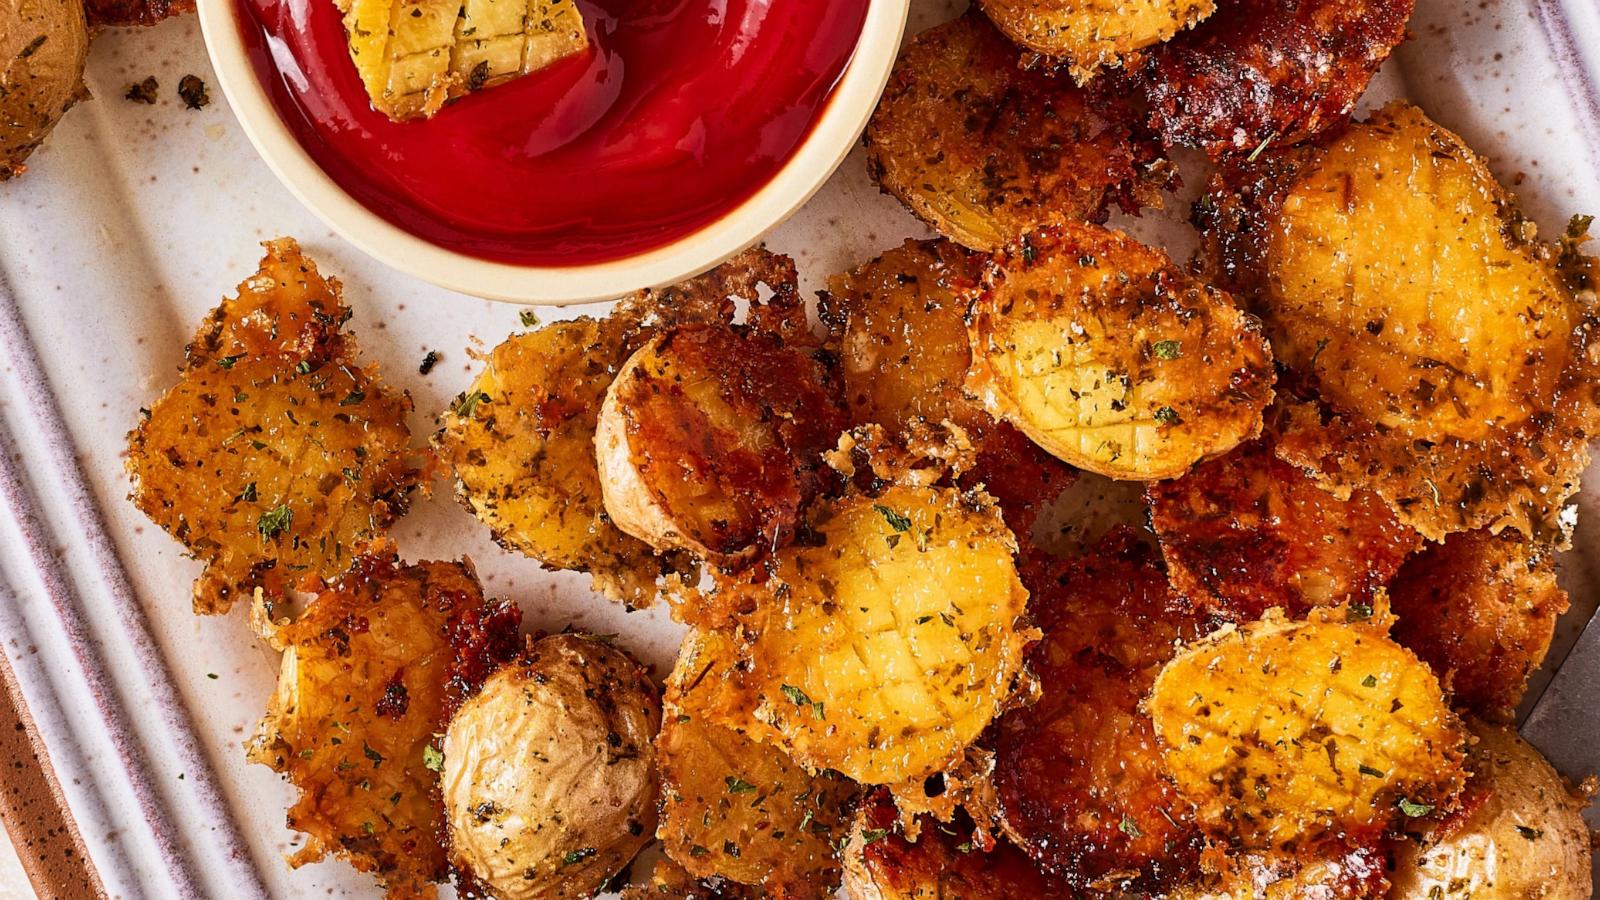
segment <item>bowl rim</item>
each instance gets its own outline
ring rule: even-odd
[[[775,175],[752,195],[719,218],[666,245],[615,260],[571,266],[522,265],[484,259],[435,245],[382,218],[340,187],[309,155],[277,112],[246,53],[236,0],[197,0],[202,35],[218,83],[245,135],[281,184],[330,229],[373,258],[408,275],[463,294],[512,303],[559,306],[614,299],[638,289],[671,284],[704,272],[763,238],[809,200],[844,161],[861,136],[897,58],[911,0],[871,0],[854,51],[810,133]]]

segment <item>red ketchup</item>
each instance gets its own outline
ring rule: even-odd
[[[240,0],[242,32],[256,71],[289,128],[327,174],[360,202],[388,221],[434,244],[489,260],[549,266],[589,264],[625,257],[671,243],[728,213],[770,180],[806,138],[852,55],[870,0],[577,0],[589,31],[588,53],[452,103],[430,120],[395,123],[373,110],[351,60],[335,0]]]

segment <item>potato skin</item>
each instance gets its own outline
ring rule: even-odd
[[[1461,810],[1419,833],[1398,838],[1390,897],[1396,900],[1467,900],[1471,898],[1539,898],[1543,900],[1587,900],[1591,895],[1591,837],[1581,813],[1588,800],[1579,798],[1539,752],[1508,727],[1472,723],[1477,742],[1469,752],[1468,764],[1474,773]]]
[[[975,9],[957,19],[918,34],[903,50],[865,133],[869,170],[876,182],[942,235],[973,249],[992,250],[1031,227],[1053,220],[1104,221],[1113,204],[1131,212],[1157,203],[1157,189],[1169,176],[1154,142],[1134,136],[1124,124],[1125,110],[1094,110],[1087,95],[1068,81],[1017,68],[1018,50]]]
[[[555,635],[533,643],[525,655],[500,669],[456,712],[444,737],[442,786],[454,864],[491,889],[502,900],[588,896],[598,890],[650,840],[655,824],[658,789],[652,740],[660,725],[660,694],[642,667],[624,652],[578,635]]]
[[[0,183],[23,173],[25,159],[40,145],[62,115],[87,94],[82,79],[89,39],[82,4],[73,0],[5,0],[0,3]]]
[[[1273,355],[1257,321],[1236,307],[1231,297],[1185,274],[1162,253],[1116,231],[1088,224],[1046,226],[1025,234],[992,259],[968,317],[972,362],[965,385],[994,416],[1009,421],[1049,452],[1072,465],[1118,479],[1147,481],[1176,477],[1201,460],[1216,456],[1261,433],[1263,411],[1273,398]]]

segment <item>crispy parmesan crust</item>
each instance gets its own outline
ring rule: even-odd
[[[1150,51],[1148,62],[1134,72],[1133,83],[1149,102],[1151,128],[1169,145],[1202,148],[1214,158],[1243,157],[1265,146],[1291,146],[1344,122],[1389,52],[1404,39],[1414,0],[1230,0],[1199,26]]]
[[[486,603],[469,562],[427,562],[402,567],[392,555],[361,558],[352,570],[315,598],[300,618],[278,630],[273,639],[285,649],[278,685],[249,750],[249,758],[281,772],[301,793],[288,813],[288,826],[307,835],[307,843],[289,861],[293,867],[316,861],[331,852],[379,878],[394,896],[419,896],[445,875],[444,818],[437,771],[429,767],[424,754],[444,728],[454,707],[480,683],[484,670],[516,653],[520,614],[514,604]]]
[[[1179,639],[1194,639],[1201,631],[1201,619],[1170,590],[1152,550],[1127,529],[1116,529],[1085,557],[1070,561],[1032,560],[1026,570],[1033,597],[1030,608],[1045,636],[1029,650],[1028,665],[1039,681],[1040,697],[1034,705],[1010,711],[996,723],[988,738],[995,750],[995,781],[1004,832],[1046,869],[1077,890],[1152,892],[1169,888],[1196,873],[1202,841],[1190,807],[1170,783],[1155,733],[1140,704]]]
[[[1389,589],[1396,622],[1393,637],[1416,653],[1443,677],[1449,677],[1457,706],[1489,721],[1510,721],[1524,692],[1530,675],[1541,665],[1551,642],[1557,618],[1570,606],[1567,595],[1557,584],[1550,552],[1509,531],[1496,536],[1478,530],[1454,535],[1408,560]]]
[[[1218,182],[1196,210],[1213,276],[1262,315],[1295,394],[1286,404],[1278,455],[1309,470],[1340,495],[1370,489],[1392,504],[1401,520],[1434,541],[1459,530],[1512,528],[1537,538],[1562,542],[1570,525],[1561,512],[1589,458],[1587,441],[1600,425],[1600,349],[1593,340],[1596,324],[1589,260],[1577,253],[1581,233],[1556,246],[1540,242],[1479,157],[1413,107],[1395,103],[1326,146],[1267,155]]]
[[[1225,456],[1201,464],[1179,479],[1151,485],[1147,490],[1151,516],[1174,587],[1195,602],[1234,621],[1251,622],[1275,606],[1300,617],[1313,607],[1348,602],[1370,605],[1409,554],[1422,546],[1421,536],[1399,522],[1385,503],[1371,492],[1357,491],[1344,500],[1325,490],[1298,468],[1276,458],[1267,439],[1245,444]]]
[[[329,578],[343,571],[364,546],[382,538],[388,525],[407,509],[407,494],[419,484],[419,469],[409,447],[410,396],[385,389],[374,370],[360,367],[354,339],[342,330],[351,312],[341,303],[339,281],[322,277],[291,238],[269,242],[259,271],[210,314],[188,346],[180,382],[154,403],[128,440],[133,503],[207,565],[193,589],[196,612],[218,614],[259,587],[277,595],[306,577]]]
[[[685,549],[724,565],[788,542],[807,504],[836,480],[821,459],[847,425],[829,371],[810,354],[785,346],[778,337],[717,325],[701,325],[670,329],[635,353],[607,393],[597,433],[607,510],[618,526],[662,549]]]
[[[917,35],[902,53],[867,130],[868,166],[876,182],[944,236],[975,249],[992,250],[1033,226],[1050,221],[1104,221],[1113,204],[1131,212],[1158,203],[1157,189],[1171,178],[1153,143],[1135,136],[1124,124],[1124,111],[1095,112],[1087,96],[1068,81],[1017,68],[1017,50],[975,9],[960,18]]]
[[[998,842],[988,849],[971,839],[972,824],[962,816],[948,826],[929,819],[921,819],[914,842],[902,831],[901,815],[885,791],[872,794],[859,808],[846,850],[846,894],[855,900],[1002,900],[1068,895],[1069,886],[1041,872],[1026,855],[1008,843]]]

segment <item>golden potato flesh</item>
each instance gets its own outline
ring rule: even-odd
[[[1467,788],[1462,811],[1398,839],[1390,897],[1399,900],[1468,900],[1472,898],[1541,898],[1545,900],[1587,900],[1591,895],[1592,838],[1581,814],[1588,800],[1574,793],[1540,753],[1509,728],[1476,723],[1471,727],[1478,740],[1467,757],[1473,776]]]
[[[655,825],[658,788],[653,742],[661,721],[660,694],[646,671],[626,653],[580,635],[555,635],[534,643],[524,656],[499,669],[454,715],[444,736],[442,786],[453,862],[503,900],[591,896],[605,885],[650,839]]]
[[[775,745],[759,743],[731,727],[713,723],[711,714],[722,673],[707,669],[712,662],[700,650],[707,641],[697,634],[686,641],[668,688],[662,727],[656,743],[662,781],[662,799],[658,835],[668,856],[695,878],[717,877],[760,888],[779,896],[819,897],[831,894],[840,882],[840,866],[836,849],[848,826],[846,812],[857,791],[854,784],[832,772],[807,772]]]
[[[1529,677],[1541,665],[1550,646],[1557,619],[1569,606],[1567,594],[1557,585],[1551,553],[1510,530],[1497,536],[1476,531],[1451,535],[1442,545],[1432,545],[1406,562],[1390,587],[1392,607],[1397,619],[1393,632],[1395,639],[1415,652],[1442,676],[1449,676],[1456,705],[1480,717],[1495,721],[1510,721],[1525,691]]]
[[[1428,814],[1453,802],[1464,780],[1463,751],[1468,738],[1431,670],[1369,621],[1343,621],[1358,614],[1354,607],[1347,613],[1333,609],[1296,624],[1275,615],[1241,629],[1228,628],[1180,653],[1158,675],[1147,704],[1176,786],[1196,806],[1199,823],[1213,834],[1245,848],[1291,848],[1329,836],[1375,837],[1394,822]]]
[[[894,784],[937,774],[977,738],[1011,696],[1022,667],[1023,646],[1034,632],[1021,626],[1027,598],[1013,562],[1014,539],[985,497],[951,489],[893,486],[877,497],[854,495],[819,508],[810,523],[814,539],[779,550],[770,578],[743,587],[760,598],[745,624],[749,644],[740,648],[743,669],[733,676],[773,738],[804,766],[834,769],[861,783]],[[740,728],[740,721],[719,715],[719,719]]]
[[[1255,321],[1235,307],[1230,297],[1184,275],[1163,254],[1114,231],[1087,225],[1046,227],[1025,236],[996,256],[969,319],[973,364],[966,384],[991,413],[1012,423],[1052,454],[1073,465],[1117,479],[1148,480],[1176,477],[1195,463],[1227,451],[1261,432],[1263,410],[1273,397],[1272,354]]]
[[[901,436],[919,424],[949,421],[965,430],[977,453],[973,467],[958,480],[963,487],[981,485],[998,501],[1008,525],[1024,541],[1036,517],[1075,478],[1076,472],[1038,447],[1009,424],[997,421],[964,393],[963,384],[971,359],[964,319],[968,292],[981,273],[977,257],[947,240],[909,241],[850,271],[831,278],[820,308],[838,360],[847,409],[854,424],[876,423]]]
[[[179,383],[151,406],[129,437],[127,468],[133,481],[132,502],[207,564],[193,591],[196,612],[221,613],[260,586],[275,594],[309,576],[336,576],[405,509],[407,495],[419,482],[405,418],[411,407],[409,396],[384,389],[375,372],[359,367],[354,340],[340,330],[349,316],[336,280],[323,278],[291,239],[269,242],[260,270],[240,285],[239,294],[213,311],[190,344]]]
[[[289,860],[295,866],[317,861],[331,851],[361,870],[372,872],[396,895],[413,896],[446,873],[446,856],[440,838],[444,825],[435,742],[461,692],[476,685],[480,671],[517,651],[520,613],[513,604],[485,603],[470,564],[438,562],[401,566],[393,557],[366,557],[308,606],[305,614],[273,635],[284,651],[276,690],[249,750],[250,759],[283,773],[302,794],[288,814],[288,826],[307,835],[307,844]]]
[[[1279,453],[1298,465],[1316,469],[1341,492],[1358,487],[1373,489],[1397,508],[1402,519],[1431,539],[1478,527],[1555,534],[1562,503],[1576,491],[1597,417],[1592,291],[1576,291],[1559,266],[1556,249],[1540,242],[1478,156],[1414,107],[1396,103],[1354,126],[1324,149],[1266,157],[1239,175],[1242,193],[1219,190],[1202,208],[1203,229],[1214,235],[1213,260],[1265,319],[1277,355],[1325,406],[1292,414]]]
[[[500,544],[520,551],[553,568],[587,571],[605,593],[634,605],[646,605],[654,595],[656,578],[666,570],[647,544],[620,531],[606,516],[594,446],[596,427],[606,389],[626,356],[624,329],[613,323],[584,318],[556,323],[512,337],[491,351],[479,376],[446,413],[435,445],[456,474],[459,496],[490,529]]]
[[[606,392],[595,439],[606,511],[616,526],[662,550],[680,549],[725,565],[789,541],[806,505],[836,478],[821,459],[847,425],[827,369],[818,359],[771,336],[722,325],[691,325],[665,331],[635,352]]]
[[[974,249],[992,250],[1031,227],[1052,220],[1103,220],[1113,203],[1132,211],[1156,203],[1156,188],[1169,178],[1154,143],[1135,138],[1118,116],[1105,117],[1090,107],[1088,96],[1065,80],[1018,68],[1018,51],[975,9],[960,18],[917,35],[903,51],[866,132],[869,169],[877,183],[944,236]]]
[[[1047,56],[1060,57],[1068,63],[1072,74],[1081,84],[1102,67],[1120,65],[1138,50],[1167,40],[1210,15],[1216,7],[1212,0],[992,0],[979,0],[979,6],[1004,34],[1020,46]]]
[[[1225,855],[1213,862],[1217,871],[1167,894],[1167,900],[1367,900],[1388,896],[1387,856],[1381,842],[1375,839],[1352,849],[1334,840],[1290,852],[1251,852]]]

